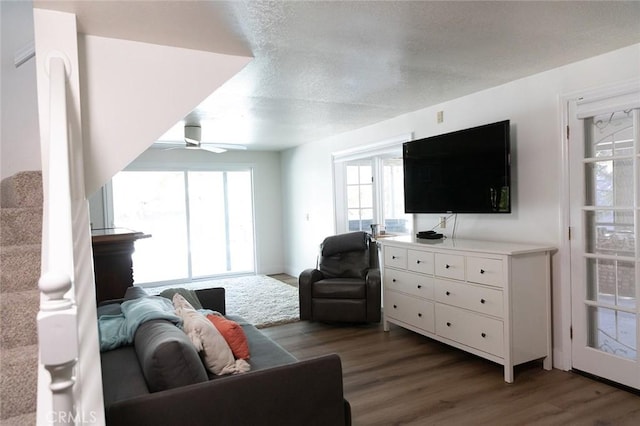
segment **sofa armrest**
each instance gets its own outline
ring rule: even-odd
[[[299,276],[299,314],[301,320],[310,320],[312,315],[312,284],[324,278],[322,272],[316,269],[305,269]]]
[[[207,289],[203,289],[195,290],[196,295],[204,309],[208,309],[219,312],[223,315],[226,315],[225,294],[225,288],[209,288]]]
[[[311,425],[350,425],[350,405],[344,400],[341,363],[337,355],[333,354],[282,366],[216,379],[206,382],[146,395],[112,404],[106,412],[107,425],[174,425],[187,424],[194,426],[217,424],[238,426],[245,425],[271,425],[288,426]]]

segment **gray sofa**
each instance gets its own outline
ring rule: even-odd
[[[340,357],[334,354],[300,362],[275,342],[268,338],[252,325],[237,316],[224,315],[242,326],[249,344],[251,372],[228,376],[216,376],[208,373],[195,349],[184,332],[167,320],[150,320],[139,326],[135,334],[133,344],[100,353],[101,360],[106,421],[108,425],[280,425],[351,425],[350,405],[344,398]],[[224,288],[196,290],[196,294],[203,307],[225,314]],[[116,313],[122,300],[101,303],[97,315]]]

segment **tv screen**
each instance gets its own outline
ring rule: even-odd
[[[510,190],[510,120],[499,122],[409,142],[403,143],[403,153],[405,209],[406,213],[511,213]]]

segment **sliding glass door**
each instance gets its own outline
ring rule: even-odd
[[[113,209],[115,226],[129,228],[152,234],[151,238],[137,241],[134,256],[134,279],[137,284],[196,279],[231,274],[254,272],[254,254],[252,188],[251,170],[235,171],[133,171],[121,172],[113,178]]]

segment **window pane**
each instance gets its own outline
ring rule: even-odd
[[[188,277],[188,259],[184,181],[184,174],[180,172],[120,172],[113,179],[113,193],[114,223],[116,227],[123,227],[151,234],[151,238],[139,240],[135,243],[135,251],[133,255],[134,279],[135,284],[174,279],[183,279]]]

